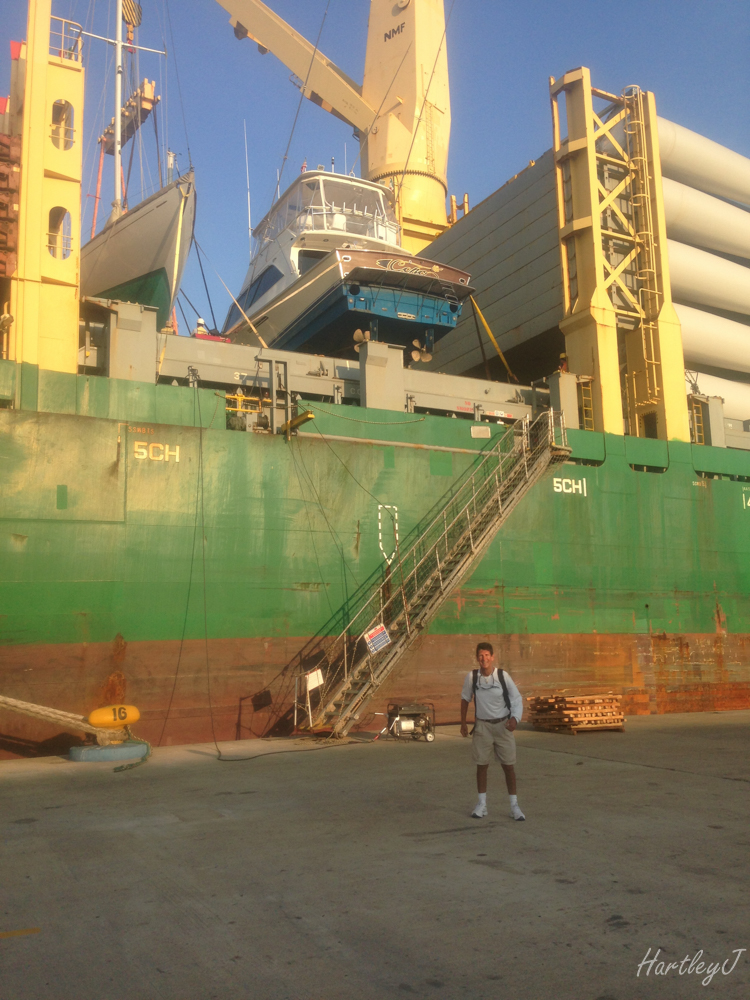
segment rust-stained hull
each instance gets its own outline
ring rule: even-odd
[[[205,642],[190,639],[181,646],[178,641],[125,642],[7,647],[0,652],[0,671],[17,698],[34,698],[43,689],[53,706],[78,713],[82,702],[93,707],[127,700],[138,705],[142,716],[136,734],[159,746],[250,738],[290,732],[294,681],[284,675],[284,667],[306,642],[306,636],[245,640],[210,640],[207,671]],[[511,674],[525,697],[563,689],[570,694],[621,693],[626,715],[750,709],[750,636],[719,633],[705,635],[491,635],[501,663]],[[380,728],[376,712],[384,712],[389,701],[430,701],[435,704],[438,725],[459,720],[460,689],[476,643],[489,637],[485,635],[425,635],[408,661],[381,689],[363,715],[359,729]],[[60,753],[82,740],[82,734],[62,733],[57,726],[5,711],[0,714],[0,758]]]
[[[379,504],[397,510],[401,543],[476,460],[472,421],[332,406],[316,408],[316,433],[292,438],[227,430],[222,399],[212,391],[40,372],[38,382],[39,407],[65,390],[71,413],[0,409],[0,694],[83,715],[102,705],[127,700],[143,713],[136,731],[158,745],[289,733],[295,680],[289,666],[313,636],[339,635],[358,593],[396,549],[393,528],[383,530]],[[750,454],[718,448],[570,431],[572,460],[540,479],[516,507],[461,587],[449,595],[430,628],[366,709],[359,725],[374,728],[388,700],[432,700],[440,722],[457,720],[460,685],[478,639],[490,639],[523,693],[620,691],[627,713],[736,709],[750,706]],[[1,750],[7,754],[53,752],[71,739],[44,725],[0,709]]]

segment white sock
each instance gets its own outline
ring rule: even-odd
[[[477,818],[481,818],[487,816],[486,793],[478,793],[478,799],[477,803],[472,811],[472,817]]]
[[[509,795],[510,803],[510,812],[511,818],[518,821],[525,820],[525,816],[518,805],[516,795]]]

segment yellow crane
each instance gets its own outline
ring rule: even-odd
[[[416,254],[446,229],[447,162],[451,119],[443,0],[371,0],[363,83],[358,84],[260,0],[217,0],[228,13],[237,38],[255,41],[261,52],[272,52],[291,70],[304,96],[353,127],[361,145],[361,173],[364,178],[394,187],[405,249]]]

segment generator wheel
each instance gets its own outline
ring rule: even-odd
[[[429,731],[425,734],[425,738],[427,742],[432,742],[435,740],[435,736],[434,732],[430,731]]]

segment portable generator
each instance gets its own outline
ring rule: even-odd
[[[435,712],[433,703],[416,704],[416,703],[399,705],[392,703],[388,705],[387,716],[388,720],[386,730],[389,734],[397,738],[404,737],[410,737],[416,740],[422,737],[428,742],[433,742],[435,738]]]

